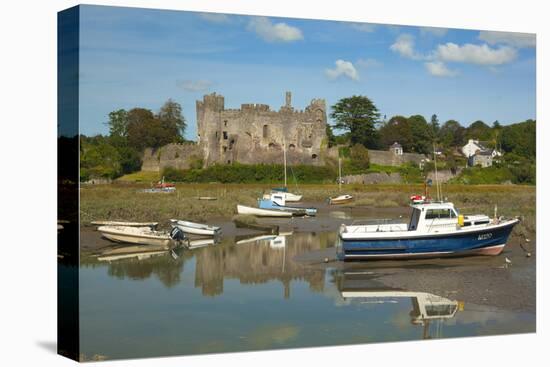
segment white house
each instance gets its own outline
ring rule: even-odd
[[[493,162],[493,158],[497,158],[502,156],[502,153],[495,149],[491,149],[487,148],[477,140],[469,139],[468,143],[462,147],[462,152],[468,159],[468,164],[471,166],[476,166],[487,167],[491,166]]]
[[[403,150],[402,145],[397,142],[393,142],[395,143],[391,145],[389,150],[395,154],[396,155],[403,155]]]
[[[483,151],[488,150],[481,144],[480,144],[478,140],[470,139],[469,139],[468,143],[464,146],[461,149],[464,156],[468,157],[468,158],[474,155],[478,151]]]

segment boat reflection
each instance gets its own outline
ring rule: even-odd
[[[340,285],[340,292],[343,299],[352,303],[369,304],[377,304],[398,303],[408,299],[411,301],[411,309],[409,313],[411,324],[423,326],[422,339],[438,338],[442,336],[442,327],[446,319],[450,319],[455,317],[458,311],[462,311],[465,308],[463,302],[448,299],[444,297],[430,293],[421,291],[414,291],[386,288],[376,284],[372,277],[372,272],[367,272],[358,271],[354,272],[345,272],[341,274]]]

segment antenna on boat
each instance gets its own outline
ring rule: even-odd
[[[434,160],[435,174],[436,188],[437,200],[440,201],[441,201],[441,192],[438,179],[437,162],[436,156],[437,156],[436,152],[435,143],[434,141],[433,146],[433,152]]]

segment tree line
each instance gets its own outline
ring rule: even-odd
[[[431,155],[433,151],[434,144],[444,151],[456,150],[464,145],[471,139],[482,141],[488,148],[492,148],[528,159],[534,159],[536,155],[536,140],[535,136],[536,122],[531,120],[505,126],[501,125],[498,121],[494,121],[491,126],[480,120],[476,121],[465,127],[455,120],[449,120],[440,125],[437,115],[433,114],[429,122],[421,115],[414,115],[407,117],[399,115],[393,116],[388,120],[382,119],[378,110],[374,103],[366,96],[353,96],[341,99],[331,107],[330,117],[334,120],[336,124],[327,126],[327,133],[329,140],[329,145],[352,145],[360,144],[369,149],[386,149],[395,142],[400,143],[405,151]],[[345,132],[337,137],[333,132],[333,128]]]
[[[169,98],[156,113],[148,109],[136,107],[129,110],[121,109],[108,113],[109,136],[97,135],[92,137],[80,136],[80,176],[81,181],[99,177],[112,179],[128,173],[139,171],[142,163],[141,159],[144,149],[148,147],[158,148],[167,144],[184,142],[184,135],[186,127],[186,122],[183,116],[181,105]]]

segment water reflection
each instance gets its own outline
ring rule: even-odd
[[[406,300],[410,301],[410,310],[408,314],[410,318],[411,325],[423,326],[422,339],[438,338],[442,336],[442,328],[446,320],[455,317],[458,311],[464,309],[464,303],[437,295],[431,293],[407,290],[385,288],[380,286],[376,287],[372,285],[372,272],[360,272],[342,272],[339,277],[339,287],[341,295],[344,300],[350,300],[350,304],[357,303],[364,305],[375,305],[396,304]]]
[[[505,311],[492,307],[460,302],[443,289],[439,277],[423,273],[421,288],[415,289],[413,282],[405,289],[388,288],[384,283],[388,274],[397,269],[370,265],[333,263],[312,266],[296,260],[296,256],[318,250],[325,254],[336,241],[335,232],[301,233],[224,238],[221,243],[197,242],[191,246],[171,252],[143,251],[143,247],[109,246],[93,254],[82,254],[80,277],[80,302],[81,350],[87,355],[101,354],[111,358],[143,357],[297,347],[319,346],[463,336],[488,335],[535,331],[534,313]],[[421,268],[400,270],[415,277]]]
[[[313,269],[292,260],[296,255],[333,246],[337,235],[331,232],[312,233],[302,233],[282,232],[278,235],[257,235],[242,237],[227,238],[217,244],[211,239],[192,240],[188,248],[181,248],[170,251],[144,251],[139,247],[126,247],[114,246],[105,249],[98,254],[83,257],[81,265],[91,267],[108,265],[108,274],[118,278],[145,279],[155,275],[166,287],[174,287],[181,279],[180,275],[186,262],[193,261],[195,266],[194,277],[194,285],[202,290],[203,296],[217,296],[222,294],[224,289],[224,280],[238,279],[241,284],[261,284],[276,280],[283,284],[283,295],[287,300],[290,296],[291,282],[295,280],[306,281],[312,291],[323,292],[326,272]]]

